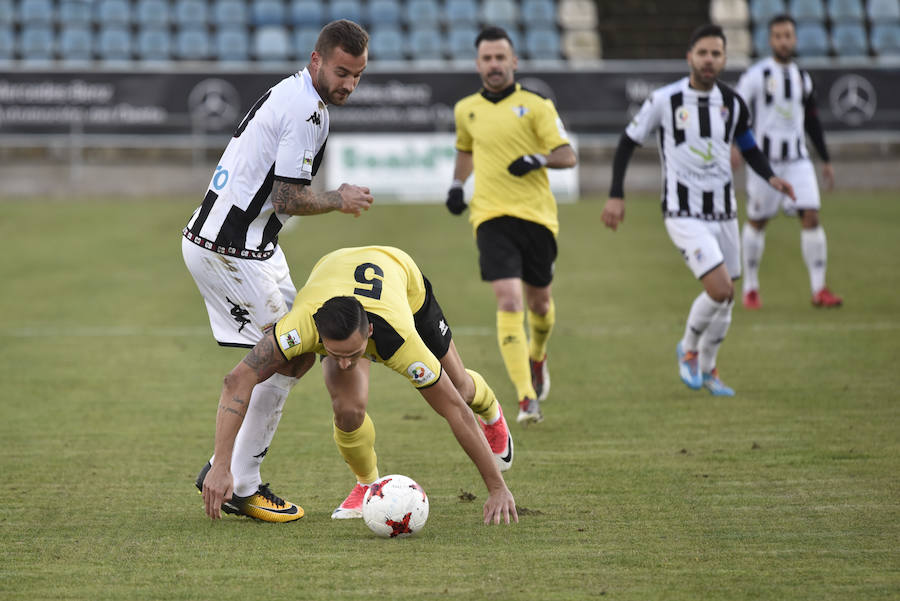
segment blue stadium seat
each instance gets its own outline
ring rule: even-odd
[[[320,28],[324,23],[325,13],[321,3],[317,0],[293,0],[290,6],[290,22],[295,26]]]
[[[209,20],[208,8],[205,0],[176,0],[174,7],[174,15],[176,24],[182,27],[187,26],[205,27]]]
[[[450,28],[448,32],[447,45],[447,49],[449,54],[452,59],[474,59],[476,56],[476,51],[474,43],[479,31],[474,25],[461,24]]]
[[[861,23],[837,23],[832,29],[831,35],[833,48],[838,56],[851,56],[855,57],[868,55],[868,47],[866,31]]]
[[[818,22],[823,22],[826,16],[825,9],[822,0],[790,0],[789,11],[791,15],[798,23],[811,21]]]
[[[750,5],[750,15],[754,23],[765,25],[773,16],[787,12],[783,0],[751,0]]]
[[[295,30],[293,40],[294,55],[301,61],[305,61],[309,60],[311,54],[315,47],[320,31],[320,27],[303,27]]]
[[[131,21],[131,8],[130,3],[126,0],[100,0],[96,5],[95,20],[106,28],[115,25],[129,25]]]
[[[845,21],[859,22],[863,20],[864,16],[863,8],[861,0],[828,0],[828,12],[830,17],[833,22],[847,22]]]
[[[213,7],[212,16],[212,21],[217,27],[230,26],[245,26],[248,22],[248,8],[246,3],[238,0],[217,0]]]
[[[172,51],[171,37],[168,29],[160,26],[150,26],[142,29],[138,34],[136,41],[136,54],[138,59],[146,61],[167,61],[171,59]]]
[[[169,4],[167,0],[139,0],[135,8],[135,20],[141,27],[164,27],[168,26],[170,19],[169,8]]]
[[[555,28],[530,28],[525,33],[525,45],[524,50],[528,58],[537,60],[558,59],[561,52],[560,41],[560,37]]]
[[[22,0],[20,7],[20,21],[26,25],[36,25],[41,24],[48,25],[52,23],[54,19],[54,8],[50,0]]]
[[[216,31],[214,43],[214,55],[219,61],[226,62],[236,62],[247,61],[249,58],[249,47],[250,43],[246,28],[242,27],[227,26],[227,27],[220,28]]]
[[[500,26],[506,28],[516,25],[519,20],[518,8],[513,0],[485,0],[482,5],[481,16],[483,21],[487,24]]]
[[[556,7],[553,0],[524,0],[521,7],[521,15],[523,23],[529,26],[547,27],[554,24],[556,20]]]
[[[207,60],[211,55],[211,46],[209,36],[205,26],[198,26],[194,27],[186,27],[179,30],[176,35],[174,53],[176,58],[183,60]]]
[[[397,25],[383,24],[373,28],[370,32],[370,40],[369,47],[370,55],[373,60],[390,61],[399,61],[405,59],[406,49],[406,42],[404,34]]]
[[[100,59],[108,61],[129,61],[132,57],[132,45],[133,43],[130,31],[124,27],[119,25],[111,25],[113,26],[104,27],[95,38],[95,53]]]
[[[874,52],[880,56],[900,56],[900,24],[894,23],[878,23],[873,26],[870,39],[872,46]]]
[[[13,0],[0,0],[0,25],[15,23],[16,18]]]
[[[797,45],[796,50],[798,55],[803,57],[816,56],[827,56],[829,52],[829,44],[828,35],[824,27],[821,23],[802,23],[797,25]]]
[[[251,6],[251,21],[255,26],[281,25],[286,23],[285,7],[281,0],[254,0]]]
[[[291,54],[291,45],[287,31],[284,27],[274,25],[258,28],[254,33],[252,43],[252,55],[256,60],[263,61],[287,61]]]
[[[361,4],[358,0],[335,0],[329,4],[329,21],[341,19],[347,19],[359,23],[362,19],[363,10]]]
[[[5,61],[14,59],[15,55],[15,36],[11,25],[4,23],[0,23],[0,61]]]
[[[753,50],[756,54],[756,56],[768,56],[772,53],[772,49],[769,45],[769,28],[765,23],[761,23],[753,27]]]
[[[436,60],[443,59],[444,49],[443,37],[439,29],[422,27],[411,31],[409,35],[409,55],[412,60]]]
[[[53,59],[55,38],[53,30],[50,26],[44,25],[29,25],[24,27],[20,33],[19,42],[19,52],[23,60],[34,61],[48,61]]]
[[[441,18],[441,10],[436,0],[408,0],[404,17],[410,29],[422,27],[430,28],[438,26]]]
[[[461,26],[473,26],[477,25],[479,18],[479,9],[475,0],[447,0],[444,10],[444,18],[450,27]]]
[[[519,54],[523,49],[522,39],[518,27],[512,25],[508,25],[504,27],[507,34],[511,41],[515,51]]]
[[[69,26],[64,26],[59,35],[59,40],[58,53],[61,60],[68,61],[87,61],[92,59],[93,51],[93,33],[89,28],[82,25],[71,25]]]
[[[59,6],[58,13],[58,19],[61,24],[66,25],[88,25],[92,24],[92,7],[91,2],[84,0],[62,0]]]
[[[877,23],[896,22],[900,21],[900,1],[896,0],[870,0],[865,8],[869,19],[873,24]]]
[[[366,6],[366,21],[370,26],[389,25],[396,25],[400,23],[401,19],[401,7],[398,0],[370,0]]]

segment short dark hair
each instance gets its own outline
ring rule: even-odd
[[[369,321],[366,312],[359,300],[352,296],[337,296],[326,301],[316,312],[313,316],[320,337],[335,340],[347,340],[356,330],[367,336]]]
[[[723,30],[720,26],[713,24],[705,24],[695,29],[692,33],[689,40],[688,50],[692,50],[697,41],[706,37],[718,37],[722,39],[723,45],[727,45],[726,37]]]
[[[775,25],[783,23],[790,23],[796,31],[796,22],[794,18],[788,14],[781,13],[774,16],[769,20],[767,28],[770,33],[772,28]]]
[[[511,47],[514,47],[513,42],[504,28],[497,26],[487,26],[479,32],[475,40],[475,48],[477,49],[482,41],[494,41],[504,39],[508,41]]]
[[[314,50],[323,57],[327,57],[334,49],[339,47],[349,54],[355,57],[361,56],[368,48],[369,35],[360,25],[345,19],[341,19],[329,23],[323,27],[319,34]]]

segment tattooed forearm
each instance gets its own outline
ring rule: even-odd
[[[312,191],[308,185],[302,184],[292,184],[276,180],[272,197],[273,206],[276,212],[293,215],[316,215],[340,209],[342,202],[340,193],[336,191],[330,191],[317,193]]]
[[[274,347],[274,339],[270,336],[264,336],[262,340],[250,351],[242,361],[258,373],[269,364],[281,358],[276,355],[276,350]]]
[[[219,410],[225,412],[231,413],[235,415],[240,416],[241,418],[245,417],[245,414],[230,407],[223,406],[220,402],[219,406]]]

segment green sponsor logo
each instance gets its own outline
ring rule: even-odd
[[[694,153],[700,157],[705,162],[711,162],[714,158],[712,151],[712,144],[709,140],[705,153],[689,145],[689,149]]]

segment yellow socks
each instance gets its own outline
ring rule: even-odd
[[[528,319],[530,332],[529,353],[531,359],[537,361],[543,360],[546,355],[548,341],[552,332],[555,321],[555,304],[551,298],[549,309],[545,316],[541,316],[529,310],[528,313]]]
[[[345,461],[356,476],[359,483],[370,484],[378,479],[377,458],[374,448],[375,434],[375,427],[367,413],[362,424],[358,429],[346,433],[333,424],[333,436],[339,450]]]
[[[473,381],[475,386],[475,394],[473,400],[470,404],[471,409],[487,423],[492,425],[499,417],[499,405],[493,392],[482,376],[474,370],[466,369]]]
[[[532,385],[529,361],[528,343],[524,326],[524,311],[513,312],[497,311],[497,332],[500,351],[510,378],[516,389],[518,400],[526,397],[535,398],[535,392]]]

